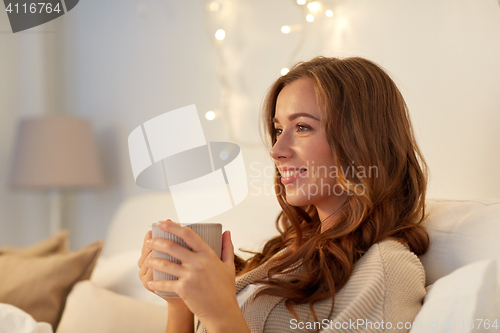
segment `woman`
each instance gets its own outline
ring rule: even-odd
[[[427,180],[427,168],[414,137],[406,105],[395,84],[381,68],[372,62],[361,58],[344,59],[317,57],[307,62],[299,63],[273,84],[264,102],[263,120],[271,145],[270,154],[276,165],[275,189],[282,211],[276,220],[280,235],[268,241],[263,250],[245,262],[235,257],[229,231],[223,234],[222,262],[193,231],[166,220],[159,228],[179,236],[192,248],[192,252],[164,239],[151,239],[151,233],[147,234],[139,263],[141,279],[148,290],[175,291],[181,298],[169,299],[167,332],[191,332],[195,331],[193,313],[198,317],[196,332],[294,332],[302,330],[327,332],[340,331],[381,331],[408,332],[412,321],[421,307],[425,292],[425,277],[423,268],[417,256],[426,252],[429,244],[428,234],[420,224],[425,216],[425,196]],[[151,249],[168,253],[182,261],[182,265],[151,258]],[[151,281],[153,268],[180,277],[175,281]]]

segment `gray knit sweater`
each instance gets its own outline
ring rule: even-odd
[[[372,246],[356,263],[351,276],[345,286],[336,294],[333,314],[328,318],[331,305],[331,298],[316,303],[314,307],[318,320],[314,320],[309,308],[309,303],[293,306],[299,317],[298,321],[285,307],[283,298],[266,295],[255,298],[255,294],[260,287],[246,300],[241,309],[248,325],[252,333],[312,332],[319,328],[321,332],[408,332],[411,323],[420,309],[426,293],[425,286],[425,275],[423,267],[417,256],[409,250],[407,246],[391,239],[387,239]],[[262,265],[236,279],[236,294],[257,279],[266,277],[269,266],[268,261]],[[198,320],[196,327],[196,333],[207,333],[205,326]]]

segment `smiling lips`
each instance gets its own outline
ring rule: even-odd
[[[284,184],[288,184],[292,182],[299,177],[299,174],[303,174],[308,169],[300,169],[300,170],[293,168],[279,168],[280,173],[281,177],[281,182]]]

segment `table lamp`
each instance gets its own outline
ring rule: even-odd
[[[89,187],[97,187],[103,183],[102,171],[100,166],[97,149],[92,131],[90,122],[84,119],[70,116],[45,116],[43,117],[21,119],[19,123],[10,174],[9,184],[12,189],[43,190],[48,191],[50,203],[50,224],[51,234],[58,232],[61,228],[61,189],[73,189]]]

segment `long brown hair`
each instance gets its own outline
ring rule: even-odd
[[[321,111],[321,123],[325,130],[328,142],[336,162],[337,171],[354,168],[355,172],[338,173],[336,181],[343,190],[351,194],[339,212],[339,222],[321,233],[321,222],[314,206],[297,207],[287,203],[284,187],[280,181],[277,168],[274,182],[278,200],[282,210],[275,223],[280,235],[268,241],[261,252],[244,262],[238,276],[262,264],[283,248],[290,248],[279,258],[272,258],[276,262],[268,272],[268,278],[257,282],[268,285],[258,293],[257,297],[265,294],[283,297],[288,310],[297,318],[293,305],[309,303],[313,316],[317,320],[313,307],[314,303],[332,297],[330,316],[333,311],[335,295],[347,282],[353,270],[353,266],[372,245],[387,238],[392,238],[408,245],[411,251],[418,255],[425,254],[429,245],[428,233],[420,224],[425,217],[425,198],[427,183],[427,166],[415,140],[406,103],[396,85],[386,72],[373,62],[357,57],[343,59],[322,57],[317,57],[309,61],[296,64],[286,75],[281,76],[270,88],[263,104],[262,120],[271,147],[276,140],[273,120],[278,96],[283,87],[300,78],[310,78],[314,83],[317,101]],[[376,177],[364,177],[362,172],[369,166],[376,166]],[[276,279],[282,274],[290,274],[290,268],[299,265],[302,270],[293,272],[290,279],[282,280]],[[362,186],[364,192],[354,190],[356,186]]]

